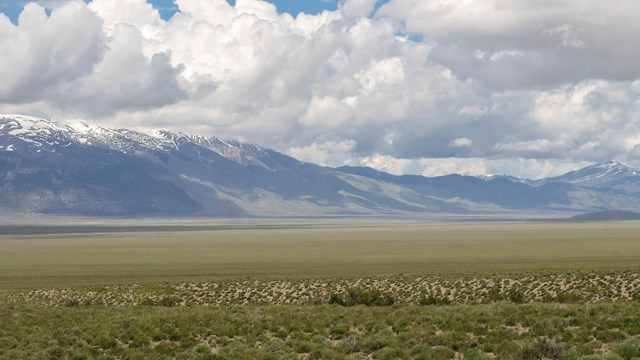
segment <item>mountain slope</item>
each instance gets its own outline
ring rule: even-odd
[[[610,188],[627,191],[631,193],[640,194],[640,171],[637,170],[615,161],[605,162],[574,171],[569,172],[561,176],[544,179],[535,182],[536,185],[562,182],[585,187],[602,188]]]
[[[591,213],[581,214],[574,216],[569,219],[571,221],[635,221],[640,220],[640,213],[635,212],[621,211],[603,211],[599,212],[595,212]]]
[[[353,167],[342,167],[337,170],[349,173],[370,177],[408,187],[422,193],[431,193],[446,198],[462,198],[477,202],[490,202],[500,206],[517,209],[536,208],[549,206],[555,203],[559,205],[568,204],[567,192],[572,187],[561,184],[557,184],[536,188],[502,178],[487,181],[476,177],[459,175],[455,174],[431,178],[413,175],[396,176],[384,173],[377,172],[373,169]]]
[[[155,131],[148,134],[124,129],[117,130],[79,124],[70,126],[44,119],[12,115],[0,116],[0,207],[18,212],[62,213],[97,215],[196,215],[219,216],[270,215],[276,216],[406,211],[423,211],[425,206],[408,204],[386,196],[361,190],[342,179],[335,171],[312,164],[303,163],[285,155],[258,146],[165,131]]]
[[[632,209],[640,207],[640,197],[624,190],[606,186],[596,187],[578,186],[562,179],[532,186],[503,177],[488,179],[457,175],[432,178],[412,175],[395,176],[368,168],[343,167],[335,169],[302,162],[281,153],[255,145],[162,130],[142,132],[125,129],[112,129],[79,123],[69,124],[20,115],[0,115],[0,212],[92,215],[97,216],[258,216],[389,215],[441,212],[453,213],[564,210],[590,211],[612,209]]]

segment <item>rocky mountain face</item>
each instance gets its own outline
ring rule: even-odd
[[[521,211],[558,211],[632,210],[640,208],[640,178],[636,171],[618,163],[600,164],[553,178],[535,181],[524,181],[508,177],[481,178],[457,175],[429,178],[415,175],[395,176],[368,168],[354,167],[329,168],[302,162],[278,152],[255,145],[160,130],[146,133],[124,129],[112,129],[84,124],[64,124],[50,120],[18,115],[0,115],[0,213],[11,214],[37,213],[100,216],[204,216],[227,217],[258,216],[308,216],[395,215],[441,213],[495,213]]]
[[[607,189],[606,188],[619,190],[633,194],[640,195],[640,171],[637,170],[615,161],[611,161],[605,163],[593,165],[585,168],[567,173],[561,176],[544,179],[534,182],[534,184],[567,183],[584,187]]]

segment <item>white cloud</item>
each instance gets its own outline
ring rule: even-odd
[[[384,59],[373,63],[365,70],[354,76],[358,79],[366,94],[371,94],[378,86],[399,84],[405,80],[404,71],[401,58],[396,57],[392,58]]]
[[[471,158],[466,159],[448,158],[443,159],[424,159],[420,160],[421,165],[423,165],[424,169],[421,174],[425,176],[440,176],[455,173],[467,175],[483,175],[487,174],[486,164],[484,160]]]
[[[469,139],[464,137],[462,138],[457,138],[450,141],[449,144],[450,147],[467,147],[472,146],[473,142]]]
[[[539,179],[548,177],[561,175],[572,170],[590,165],[592,163],[586,162],[571,162],[552,160],[547,160],[516,158],[507,160],[499,159],[467,158],[441,158],[439,159],[422,159],[418,161],[424,168],[421,175],[428,176],[440,176],[455,173],[469,175],[508,175],[530,179]]]
[[[55,92],[61,86],[91,73],[94,66],[102,56],[106,45],[103,37],[101,20],[97,17],[81,2],[74,2],[54,10],[49,18],[44,8],[36,4],[27,4],[20,16],[17,27],[6,20],[0,20],[0,51],[3,55],[0,60],[0,101],[7,103],[20,103],[45,99],[47,92]]]
[[[318,144],[317,141],[307,146],[291,148],[287,150],[288,154],[302,161],[310,162],[322,165],[345,165],[349,163],[350,158],[348,154],[353,150],[354,150],[357,144],[354,140],[350,139],[338,142],[332,141]]]
[[[399,159],[386,155],[374,154],[374,155],[362,158],[359,161],[362,166],[366,166],[371,167],[376,169],[394,174],[401,174],[414,173],[411,171],[413,164],[414,166],[414,161],[410,159]]]
[[[351,118],[351,108],[349,105],[349,100],[340,101],[332,97],[313,97],[311,100],[306,112],[300,119],[300,123],[308,127],[320,127],[329,129],[339,127]]]
[[[493,88],[501,89],[528,88],[535,86],[551,86],[591,78],[601,78],[613,80],[631,80],[640,76],[640,69],[635,61],[640,55],[640,48],[632,45],[640,30],[640,24],[635,20],[640,10],[640,3],[634,0],[615,0],[610,2],[567,0],[547,2],[485,0],[468,1],[462,0],[391,0],[380,9],[379,14],[393,20],[397,27],[410,32],[419,33],[437,45],[430,58],[453,70],[460,77],[473,79]]]
[[[114,30],[117,24],[128,24],[136,27],[148,38],[159,35],[158,28],[163,25],[159,11],[144,0],[92,0],[88,7],[103,19],[104,26],[107,31]]]
[[[509,57],[523,57],[524,55],[525,54],[521,51],[513,50],[501,50],[493,53],[488,59],[492,62],[496,62]]]

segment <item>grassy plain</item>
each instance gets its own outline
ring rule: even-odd
[[[493,305],[358,307],[348,308],[337,306],[187,307],[174,308],[158,307],[94,307],[60,308],[0,307],[0,359],[423,359],[428,360],[451,359],[512,359],[517,360],[552,359],[616,360],[637,358],[640,354],[640,339],[639,306],[630,303],[574,305],[540,304],[519,305],[502,303]]]
[[[397,222],[276,223],[257,226],[229,225],[166,227],[56,227],[31,230],[27,227],[0,227],[0,297],[0,359],[459,359],[485,359],[622,360],[640,359],[640,222],[600,223],[427,223],[407,221]]]
[[[359,224],[305,228],[267,228],[250,230],[238,229],[194,231],[128,232],[37,235],[0,235],[0,289],[48,287],[71,287],[79,285],[176,282],[204,280],[367,277],[400,274],[416,275],[454,273],[516,273],[546,271],[592,270],[640,270],[640,222],[608,223],[478,223],[424,224],[416,221],[363,226]]]

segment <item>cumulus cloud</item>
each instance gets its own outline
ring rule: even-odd
[[[112,126],[161,127],[234,138],[274,148],[304,160],[330,165],[363,165],[397,173],[407,172],[429,175],[448,173],[507,173],[536,178],[593,162],[615,159],[640,166],[640,48],[632,45],[640,32],[635,16],[640,6],[633,0],[616,0],[605,3],[571,0],[537,3],[490,0],[390,0],[376,11],[376,0],[343,0],[335,11],[325,11],[316,15],[279,13],[270,1],[238,0],[232,6],[225,0],[176,0],[179,12],[166,22],[147,0],[94,0],[49,2],[50,15],[38,4],[27,4],[16,25],[0,13],[0,54],[0,77],[0,106],[8,112],[21,112],[63,119],[80,119]]]
[[[0,101],[7,103],[20,103],[42,99],[51,91],[55,92],[60,86],[90,74],[94,66],[101,58],[107,44],[103,37],[101,19],[83,4],[74,2],[53,11],[48,17],[44,8],[36,4],[27,4],[18,19],[18,25],[14,25],[5,17],[0,17],[0,51],[3,55],[0,59]]]
[[[332,141],[328,142],[320,143],[315,142],[307,146],[290,148],[287,151],[290,155],[302,161],[312,162],[321,165],[346,165],[350,164],[350,156],[348,155],[355,147],[357,143],[353,140],[346,140],[339,142]]]
[[[113,21],[108,10],[115,12],[114,6],[103,6],[104,2],[97,0],[88,5],[81,1],[56,2],[55,6],[44,4],[53,9],[48,17],[44,7],[34,3],[26,5],[15,26],[0,17],[0,48],[3,54],[10,54],[0,58],[0,74],[4,80],[0,84],[0,101],[10,104],[23,103],[46,103],[52,108],[49,116],[66,117],[78,114],[94,119],[119,112],[157,107],[177,102],[186,91],[179,84],[182,67],[170,64],[170,52],[144,53],[144,45],[147,39],[142,32],[154,16],[136,22],[132,19],[144,19],[139,12],[119,11],[127,16],[123,21]],[[157,11],[143,0],[123,0],[122,8],[139,6],[157,16]]]
[[[640,10],[640,3],[633,0],[615,0],[607,2],[571,0],[562,0],[544,3],[520,1],[484,0],[391,0],[380,10],[379,15],[392,19],[397,26],[408,32],[423,34],[426,39],[436,45],[431,55],[431,59],[446,66],[462,77],[476,80],[497,89],[530,88],[536,86],[549,86],[591,78],[599,78],[621,81],[636,79],[640,74],[637,60],[640,55],[640,48],[631,45],[640,30],[640,25],[635,19]]]

